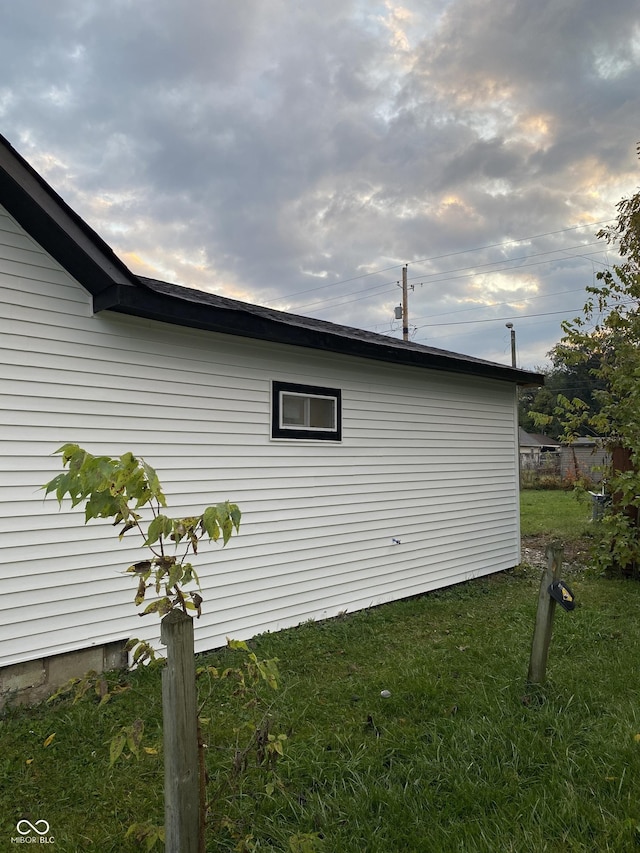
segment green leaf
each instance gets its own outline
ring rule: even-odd
[[[219,525],[221,526],[223,538],[223,544],[226,545],[230,538],[234,529],[238,529],[240,518],[240,512],[237,506],[229,503],[229,501],[225,501],[216,505],[216,514]]]
[[[152,646],[148,642],[135,639],[126,645],[129,646],[129,651],[133,650],[133,664],[142,663],[146,660],[153,662],[157,660],[155,652]]]
[[[138,757],[144,731],[144,722],[140,719],[136,719],[131,725],[126,728],[126,736],[127,744],[131,753]]]
[[[114,497],[108,490],[96,490],[91,493],[85,505],[85,523],[94,518],[108,518],[121,514],[126,516],[128,513],[128,509],[121,499]]]
[[[233,530],[233,524],[229,515],[224,520],[222,525],[223,543],[225,545],[227,544],[232,534]]]
[[[277,690],[278,688],[279,671],[278,671],[276,659],[268,659],[270,660],[256,661],[256,665],[260,676],[272,689]]]
[[[170,537],[174,542],[179,543],[186,533],[186,529],[184,524],[182,520],[176,519],[174,522],[172,531]]]
[[[63,466],[66,466],[69,460],[75,456],[79,453],[82,453],[81,449],[78,444],[71,443],[67,443],[62,446],[55,451],[55,454],[62,455]]]
[[[239,508],[236,504],[230,504],[230,513],[233,524],[238,533],[241,521],[241,512]]]
[[[45,490],[45,497],[49,495],[51,492],[55,492],[59,503],[61,503],[63,498],[67,491],[67,485],[70,479],[68,473],[60,473],[41,488]]]
[[[197,676],[201,675],[205,673],[211,676],[212,678],[217,679],[220,677],[218,668],[214,666],[204,666],[197,668],[196,673]],[[203,719],[201,722],[205,722]]]
[[[160,514],[150,522],[146,538],[144,545],[149,546],[157,542],[160,537],[168,537],[172,532],[174,524],[173,520],[164,515]]]
[[[183,568],[181,564],[175,563],[171,568],[167,582],[167,589],[171,590],[171,589],[183,579]]]
[[[80,683],[80,678],[74,677],[67,682],[63,685],[54,693],[47,699],[47,703],[51,703],[62,696],[67,694],[73,691],[76,686]]]
[[[123,727],[110,742],[110,766],[113,766],[122,753],[127,741],[127,737],[125,729]]]
[[[202,526],[210,540],[217,541],[220,535],[220,527],[218,519],[218,513],[216,507],[211,506],[206,508],[202,516]]]
[[[143,459],[140,460],[147,482],[151,494],[162,506],[166,506],[166,499],[164,494],[157,474],[154,468]]]
[[[297,833],[289,838],[290,853],[317,853],[324,848],[324,843],[322,838],[316,833]]]
[[[156,826],[148,823],[140,823],[132,824],[128,829],[125,835],[126,838],[133,836],[140,845],[144,842],[146,851],[151,851],[155,846],[157,842],[164,843],[165,837],[164,826]]]
[[[139,615],[143,616],[152,613],[157,613],[161,616],[168,614],[173,609],[173,605],[169,598],[165,597],[157,600],[148,605],[143,612]]]

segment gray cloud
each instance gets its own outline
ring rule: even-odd
[[[417,340],[508,362],[509,342],[502,318],[515,316],[522,363],[533,367],[560,336],[561,312],[580,308],[583,289],[606,254],[572,260],[559,250],[591,241],[599,220],[615,216],[615,201],[636,189],[640,77],[640,43],[635,4],[622,0],[604,6],[590,0],[405,2],[404,6],[351,0],[306,4],[277,0],[176,4],[167,0],[58,0],[36,0],[7,7],[0,36],[0,130],[135,269],[195,286],[395,334],[392,315],[402,263],[408,262],[415,289],[410,295]],[[491,249],[481,248],[580,225],[586,228]],[[507,258],[512,268],[493,271],[487,264]]]

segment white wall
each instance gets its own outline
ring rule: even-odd
[[[53,496],[44,501],[39,487],[62,469],[53,450],[70,440],[96,453],[143,455],[159,472],[173,515],[195,513],[210,503],[229,498],[243,510],[241,533],[225,549],[205,547],[195,562],[204,584],[204,614],[195,627],[198,650],[223,645],[226,635],[239,638],[388,601],[512,566],[519,561],[516,430],[513,385],[224,336],[110,314],[92,316],[90,297],[0,209],[0,346],[3,379],[0,388],[0,666],[131,636],[157,637],[157,617],[138,618],[133,605],[134,582],[121,572],[143,554],[135,537],[119,543],[112,527],[95,521],[85,527],[81,509],[59,508]],[[269,437],[270,381],[276,379],[343,389],[343,442],[273,442]]]

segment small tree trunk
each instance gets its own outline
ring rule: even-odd
[[[546,678],[546,669],[556,603],[547,590],[554,580],[558,580],[561,572],[563,551],[562,547],[557,545],[549,545],[546,550],[547,566],[542,575],[538,603],[527,681],[532,684],[543,684]]]
[[[167,647],[167,664],[162,674],[165,786],[165,853],[199,853],[199,785],[197,711],[193,619],[179,610],[173,610],[161,621],[161,640]]]
[[[207,789],[207,777],[205,759],[205,748],[200,721],[198,718],[197,723],[198,753],[199,768],[199,853],[206,853],[205,842],[205,833],[207,814],[207,801],[206,797]]]

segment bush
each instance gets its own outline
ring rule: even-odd
[[[557,490],[572,491],[576,489],[586,491],[595,490],[596,484],[587,476],[582,474],[577,477],[570,473],[562,477],[558,474],[541,472],[534,469],[526,469],[520,472],[520,485],[522,489],[543,490]]]

